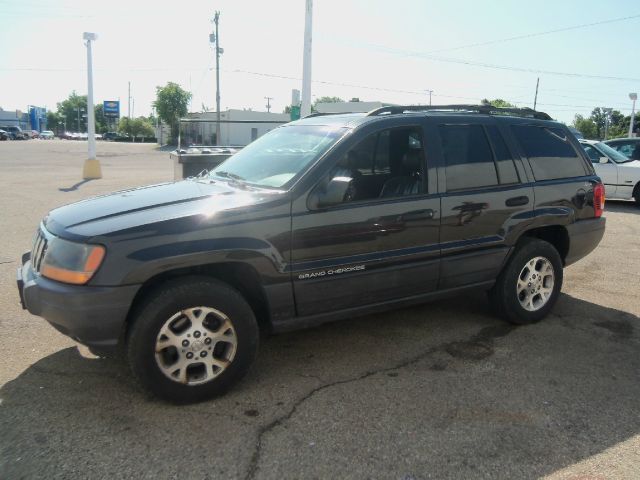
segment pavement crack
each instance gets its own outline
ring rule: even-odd
[[[392,366],[368,371],[356,376],[323,384],[311,390],[295,402],[289,411],[259,429],[254,449],[245,478],[247,480],[252,480],[257,473],[262,453],[263,441],[264,436],[293,417],[301,405],[318,393],[335,386],[358,382],[374,375],[401,369],[413,365],[438,352],[449,352],[454,345],[458,347],[464,344],[474,344],[481,343],[489,346],[494,339],[506,336],[517,327],[513,325],[505,324],[485,327],[475,334],[463,341],[448,342],[428,349],[410,358],[400,362]],[[470,356],[469,360],[481,359]]]
[[[257,471],[261,455],[262,445],[262,438],[268,433],[290,419],[296,412],[301,405],[319,392],[338,385],[342,385],[357,382],[379,373],[383,373],[403,368],[418,362],[431,355],[441,350],[444,346],[437,346],[429,349],[416,356],[390,367],[368,371],[357,376],[324,384],[317,387],[311,390],[305,395],[296,401],[288,412],[259,429],[255,447],[245,479],[249,480],[254,478]]]

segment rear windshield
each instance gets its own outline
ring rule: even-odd
[[[583,176],[588,174],[584,160],[578,154],[570,142],[564,129],[536,126],[515,125],[511,127],[514,134],[528,158],[536,180],[542,180],[566,178]]]

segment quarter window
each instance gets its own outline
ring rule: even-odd
[[[559,128],[553,128],[534,126],[515,125],[511,127],[514,134],[529,160],[534,176],[536,180],[543,180],[576,177],[583,176],[587,174],[584,162],[570,143],[565,131]]]

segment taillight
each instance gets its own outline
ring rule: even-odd
[[[593,199],[594,213],[596,218],[601,217],[604,209],[605,199],[605,186],[601,183],[599,183],[594,186],[593,191]]]

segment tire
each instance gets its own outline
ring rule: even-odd
[[[221,395],[245,375],[256,357],[259,340],[259,331],[256,319],[250,306],[238,291],[219,281],[205,277],[185,277],[164,283],[151,293],[138,309],[127,337],[127,358],[133,374],[144,388],[157,397],[175,403],[192,403],[202,401]]]
[[[535,238],[524,238],[519,243],[514,253],[498,277],[495,285],[489,292],[490,303],[499,316],[514,324],[530,324],[540,321],[550,312],[558,298],[563,283],[563,267],[561,258],[555,247],[548,242]],[[552,269],[549,275],[548,265]],[[530,277],[535,274],[535,278]]]
[[[633,197],[635,202],[635,206],[640,207],[640,183],[638,183],[635,187],[633,193]]]

